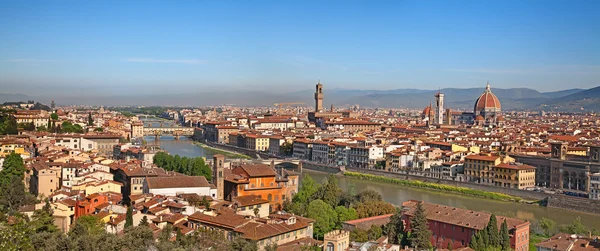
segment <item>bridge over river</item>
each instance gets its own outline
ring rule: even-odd
[[[144,127],[143,128],[143,132],[144,136],[154,136],[155,138],[159,138],[162,136],[173,136],[177,139],[182,136],[192,136],[194,132],[194,127],[185,127],[177,125],[174,121],[152,118],[154,119],[142,119]]]

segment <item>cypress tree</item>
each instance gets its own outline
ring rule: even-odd
[[[412,246],[418,250],[425,249],[432,249],[431,239],[432,233],[429,229],[429,225],[426,216],[422,203],[423,202],[418,202],[413,218],[411,220],[411,226],[412,230],[411,235],[411,242]]]
[[[126,216],[125,228],[132,227],[133,227],[133,218],[132,205],[128,206]]]
[[[482,244],[484,248],[490,246],[489,234],[486,227],[482,230],[478,232],[480,238],[478,239],[481,240],[480,244]]]
[[[502,248],[503,251],[507,251],[510,250],[510,238],[508,230],[508,226],[506,220],[504,220],[501,226],[500,231],[500,244]]]
[[[139,225],[140,226],[142,226],[147,227],[149,224],[147,216],[143,216],[143,217],[140,222]]]
[[[498,225],[496,215],[492,214],[489,221],[486,229],[488,236],[488,241],[487,246],[492,246],[496,247],[500,245],[500,236],[498,230]]]

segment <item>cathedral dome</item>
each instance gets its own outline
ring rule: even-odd
[[[422,113],[423,118],[424,117],[428,116],[431,110],[431,105],[430,105],[426,107],[425,108]]]
[[[476,101],[474,106],[474,110],[477,111],[493,109],[501,110],[501,105],[499,100],[491,91],[489,83],[488,83],[484,92]]]

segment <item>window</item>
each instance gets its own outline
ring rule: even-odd
[[[272,199],[272,194],[268,194],[267,200],[268,199],[270,202]]]

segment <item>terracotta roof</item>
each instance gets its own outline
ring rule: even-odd
[[[228,212],[219,214],[215,216],[208,215],[201,212],[197,212],[187,217],[189,221],[196,221],[207,224],[233,229],[237,227],[241,227],[242,226],[250,221],[243,216],[235,214]],[[222,212],[226,212],[226,210],[221,210]]]
[[[532,169],[536,169],[536,167],[524,164],[506,163],[502,163],[500,164],[495,166],[496,168],[500,168],[516,170],[523,170]]]
[[[150,189],[172,188],[195,187],[209,187],[209,183],[204,176],[167,176],[163,177],[150,177],[146,178],[147,184]]]
[[[453,207],[423,202],[423,206],[427,219],[433,221],[441,222],[457,226],[460,226],[473,229],[480,230],[484,229],[488,224],[491,214]],[[496,216],[499,228],[505,219],[506,220],[509,228],[509,230],[515,228],[531,224],[529,222],[513,218],[504,217],[500,216]],[[405,215],[413,216],[418,202],[419,201],[411,200],[402,204]]]
[[[269,203],[269,201],[261,198],[256,195],[248,195],[244,196],[239,196],[233,199],[233,201],[239,203],[239,206],[248,206],[262,204]]]
[[[268,165],[264,164],[256,164],[252,165],[243,165],[239,168],[241,168],[251,177],[259,177],[272,176],[276,176],[276,174],[274,170]]]
[[[555,235],[548,239],[536,244],[536,247],[545,248],[550,250],[561,251],[585,251],[600,250],[600,242],[596,241],[593,239],[586,237],[581,237],[574,235],[564,233],[560,233]]]
[[[488,156],[486,155],[469,155],[465,157],[465,159],[474,160],[490,161],[494,161],[501,157],[497,155]]]

